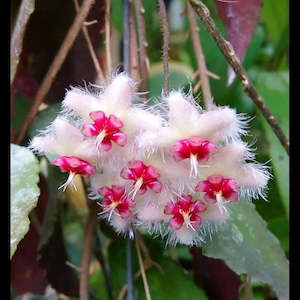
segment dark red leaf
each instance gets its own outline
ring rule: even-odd
[[[220,16],[225,26],[227,34],[227,40],[231,43],[236,54],[240,61],[243,61],[252,38],[253,34],[258,22],[260,15],[262,4],[262,0],[215,0],[216,5]]]
[[[39,234],[31,221],[29,230],[25,237],[21,240],[13,257],[11,263],[11,283],[15,293],[18,294],[23,294],[28,292],[36,294],[43,294],[45,288],[47,284],[45,271],[41,267],[38,261],[38,254]],[[41,222],[44,214],[47,203],[48,196],[46,180],[41,175],[39,185],[41,193],[40,194],[37,207],[35,209],[36,215],[40,223]]]
[[[193,257],[194,280],[197,285],[205,290],[210,300],[238,300],[239,296],[239,288],[241,284],[240,277],[228,267],[222,260],[218,259],[210,258],[203,255],[201,248],[196,247],[192,247],[190,251]]]
[[[57,217],[53,233],[45,245],[44,243],[39,250],[39,261],[41,265],[45,270],[47,279],[53,288],[59,292],[72,297],[79,297],[79,281],[78,277],[74,272],[66,263],[68,260],[68,258],[63,238],[63,234],[61,224],[61,218]]]

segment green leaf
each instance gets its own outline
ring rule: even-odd
[[[278,72],[258,72],[255,79],[254,83],[259,93],[260,93],[271,112],[277,120],[287,137],[289,136],[289,73],[285,71]],[[273,171],[276,180],[278,184],[279,192],[281,196],[281,200],[284,206],[286,215],[289,219],[289,158],[285,150],[274,133],[270,126],[260,113],[261,121],[265,132],[269,147],[268,148],[270,154]]]
[[[230,204],[228,206],[231,212],[231,218],[223,225],[219,229],[207,243],[203,246],[203,251],[206,256],[223,259],[230,268],[238,274],[247,274],[251,277],[252,281],[262,282],[271,285],[280,300],[289,299],[289,263],[277,239],[266,227],[266,222],[260,216],[255,209],[255,205],[242,199],[239,202]]]
[[[285,31],[288,25],[289,21],[289,5],[287,0],[278,1],[268,0],[264,0],[264,3],[262,13],[262,22],[265,26],[267,35],[270,41],[277,44],[282,37],[283,32]]]
[[[10,158],[11,164],[11,171],[10,175],[11,185],[10,224],[11,229],[10,236],[10,257],[12,258],[19,242],[25,235],[28,231],[30,222],[28,216],[31,210],[36,206],[40,192],[38,185],[39,177],[39,165],[38,161],[32,152],[27,148],[13,144],[11,144]]]
[[[167,299],[185,300],[188,299],[199,299],[204,300],[209,298],[206,295],[203,290],[196,286],[191,275],[192,274],[185,274],[183,268],[172,260],[166,258],[162,258],[158,261],[163,271],[163,272],[154,267],[153,267],[147,271],[147,279],[152,299],[162,300]],[[142,300],[146,299],[143,283],[141,278],[137,281],[138,291],[138,295],[137,299],[141,299]]]

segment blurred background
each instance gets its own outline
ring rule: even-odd
[[[64,175],[48,164],[45,158],[40,158],[40,195],[38,204],[31,216],[37,222],[31,222],[30,229],[19,245],[11,261],[11,299],[78,299],[78,267],[81,263],[84,225],[88,210],[83,187],[76,193],[69,189],[64,196],[57,191],[58,183]],[[289,135],[289,5],[288,1],[261,0],[241,1],[229,17],[229,9],[235,4],[216,0],[204,0],[221,33],[231,41],[249,76],[287,136]],[[289,257],[289,157],[270,127],[252,101],[245,93],[239,80],[235,77],[231,83],[227,62],[197,16],[201,42],[208,70],[212,73],[209,82],[216,105],[227,105],[252,117],[249,126],[249,135],[243,138],[257,151],[256,160],[271,167],[273,177],[269,184],[266,200],[260,199],[253,200],[257,211],[266,223],[266,227],[277,239],[287,258]],[[153,300],[168,299],[214,299],[218,300],[245,299],[249,286],[243,284],[247,278],[236,274],[223,260],[204,256],[200,248],[183,246],[165,247],[165,242],[144,234],[144,241],[151,258],[147,275]],[[45,0],[36,1],[24,33],[23,46],[15,76],[11,86],[11,143],[14,143],[39,87],[77,14],[73,1]],[[22,144],[26,146],[31,138],[55,118],[68,87],[99,82],[84,36],[81,31],[74,43],[43,102],[36,117],[30,125]],[[92,256],[89,284],[91,299],[121,299],[120,292],[126,283],[125,241],[104,222],[98,222],[96,248],[101,252]],[[190,90],[191,84],[200,105],[203,104],[197,64],[184,2],[180,0],[168,0],[167,5],[170,35],[169,88]],[[156,1],[143,0],[149,67],[147,83],[148,98],[160,97],[163,79],[161,22]],[[105,0],[96,0],[86,20],[93,21],[87,28],[100,65],[105,70]],[[111,0],[111,57],[113,70],[122,70],[122,0]],[[250,283],[252,299],[277,299],[276,294],[268,284]],[[14,28],[21,1],[11,0],[11,32]],[[134,292],[136,299],[146,299],[141,276],[136,279]],[[138,271],[137,257],[134,253],[133,270]],[[105,273],[103,263],[107,269]]]

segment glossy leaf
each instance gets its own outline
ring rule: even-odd
[[[37,204],[38,197],[40,193],[39,189],[37,185],[39,178],[38,174],[39,172],[39,162],[31,151],[24,147],[13,144],[11,144],[10,158],[11,166],[10,178],[11,182],[10,224],[11,229],[10,236],[10,244],[11,248],[10,257],[12,258],[19,242],[28,231],[30,222],[28,216],[30,212]]]
[[[232,270],[239,274],[248,274],[252,280],[269,284],[274,290],[280,300],[289,300],[289,263],[278,241],[275,237],[267,228],[265,222],[256,211],[253,204],[241,199],[239,202],[228,205],[231,212],[231,218],[213,235],[212,240],[208,241],[203,247],[203,251],[206,256],[223,259]]]

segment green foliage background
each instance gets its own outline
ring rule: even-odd
[[[253,117],[250,123],[249,134],[245,139],[256,148],[257,161],[270,166],[273,177],[270,182],[267,194],[268,201],[259,198],[253,202],[257,210],[248,209],[249,216],[257,214],[266,222],[261,228],[267,232],[265,236],[257,234],[246,246],[259,249],[263,238],[267,236],[266,243],[270,248],[271,254],[262,258],[262,263],[264,259],[277,260],[281,254],[275,255],[271,250],[276,243],[272,236],[269,240],[269,231],[276,237],[287,258],[289,257],[289,158],[269,126],[251,100],[245,94],[237,78],[231,86],[227,87],[227,63],[212,39],[199,21],[201,40],[208,69],[219,76],[220,80],[210,79],[211,88],[215,102],[219,105],[227,105]],[[288,1],[264,0],[261,17],[243,64],[259,92],[287,135],[289,135],[289,67],[288,62],[289,38]],[[149,238],[145,233],[146,242],[152,257],[164,269],[165,275],[158,269],[153,266],[147,273],[150,288],[153,299],[157,300],[170,298],[175,300],[194,299],[208,299],[204,291],[194,284],[191,271],[184,268],[182,261],[192,263],[192,256],[186,247],[166,248],[161,240]],[[186,34],[188,27],[186,15],[184,15],[182,28],[170,31],[170,87],[190,90],[190,81],[193,73],[197,68],[191,40]],[[144,0],[148,46],[148,53],[150,60],[150,71],[148,83],[149,97],[160,97],[162,85],[161,39],[160,22],[155,1]],[[125,250],[124,240],[118,236],[106,225],[101,223],[100,237],[102,241],[105,258],[109,266],[115,298],[126,281]],[[66,248],[71,264],[80,265],[82,251],[83,229],[69,207],[62,209],[61,219]],[[30,127],[28,133],[29,139],[53,120],[60,108],[60,104],[55,104],[40,113]],[[13,132],[17,133],[29,108],[28,102],[23,95],[16,95],[15,108],[16,113],[12,121]],[[105,282],[102,270],[98,268],[90,279],[90,288],[96,296],[102,299],[109,299],[105,290]],[[120,0],[112,0],[112,22],[115,29],[122,35],[122,6]],[[263,283],[253,283],[253,299],[267,299]],[[217,14],[213,0],[207,0],[206,4],[210,9],[220,31],[225,34],[224,26]],[[136,282],[134,292],[136,299],[145,299],[142,281],[140,277]],[[53,184],[58,177],[46,165],[44,173],[53,190]],[[218,257],[216,249],[212,249],[207,245],[207,255]],[[134,255],[134,270],[138,270],[137,259]],[[202,105],[202,94],[198,91],[197,98]],[[240,223],[239,228],[242,232],[245,223]],[[81,219],[85,219],[86,215],[82,212]],[[282,269],[269,272],[280,273]],[[58,210],[55,203],[53,210]],[[224,253],[220,257],[226,259]]]

